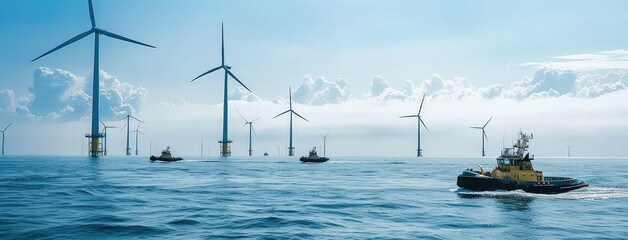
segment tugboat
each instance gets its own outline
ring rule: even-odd
[[[329,160],[329,158],[325,157],[319,157],[317,154],[316,147],[312,147],[314,148],[310,151],[309,152],[309,156],[307,157],[304,156],[300,158],[300,161],[304,163],[310,162],[315,163],[320,163],[325,162]]]
[[[168,145],[167,148],[161,152],[161,156],[157,157],[153,155],[150,158],[151,161],[160,161],[171,162],[183,160],[183,159],[179,157],[173,158],[170,152],[170,148]]]
[[[497,166],[491,172],[484,172],[481,165],[479,171],[468,169],[458,176],[457,183],[459,187],[471,190],[488,191],[499,190],[512,190],[521,189],[526,192],[533,193],[553,194],[566,192],[588,186],[589,184],[574,178],[568,177],[544,177],[542,171],[535,171],[532,166],[531,161],[535,157],[527,152],[528,147],[528,141],[534,138],[532,134],[528,135],[520,131],[519,138],[512,148],[504,148],[497,159]]]

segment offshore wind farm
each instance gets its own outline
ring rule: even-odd
[[[624,208],[628,202],[628,186],[621,170],[628,167],[628,151],[625,144],[628,95],[628,34],[614,30],[628,19],[622,11],[628,4],[619,2],[431,2],[398,0],[391,3],[354,1],[326,2],[287,1],[255,2],[207,1],[25,1],[14,1],[0,9],[0,36],[6,36],[0,48],[0,123],[2,142],[0,161],[0,210],[0,237],[8,239],[162,238],[375,239],[451,239],[496,237],[506,239],[624,238],[628,233]],[[67,40],[88,25],[88,30]],[[50,50],[49,44],[63,42]]]

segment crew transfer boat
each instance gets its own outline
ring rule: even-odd
[[[329,160],[329,158],[325,157],[319,157],[317,154],[316,147],[312,147],[314,148],[310,151],[309,152],[309,156],[307,157],[304,156],[300,158],[300,161],[305,163],[306,162],[311,162],[318,163],[325,162]]]
[[[531,161],[535,157],[527,152],[529,140],[534,138],[532,134],[528,135],[520,131],[519,138],[512,148],[504,148],[497,160],[497,165],[491,172],[484,172],[481,165],[479,171],[468,169],[458,176],[457,183],[459,187],[471,190],[487,191],[498,190],[512,190],[521,189],[526,192],[550,194],[561,193],[588,186],[588,184],[575,178],[565,177],[544,177],[542,171],[535,171],[532,166]]]
[[[150,159],[152,161],[163,161],[170,162],[183,160],[182,158],[178,157],[172,157],[169,146],[167,146],[167,148],[161,152],[161,156],[157,157],[155,156],[151,156]]]

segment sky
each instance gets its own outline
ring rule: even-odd
[[[237,0],[233,1],[93,0],[96,24],[100,28],[156,47],[150,48],[100,36],[100,108],[102,120],[108,125],[122,127],[124,115],[131,114],[147,123],[140,125],[139,153],[143,155],[156,154],[168,144],[177,155],[200,155],[202,140],[204,154],[218,156],[222,127],[223,73],[213,73],[190,83],[197,76],[220,64],[220,31],[224,22],[225,58],[232,71],[253,93],[243,90],[233,79],[229,79],[229,137],[233,142],[233,155],[247,155],[248,133],[238,112],[249,120],[257,118],[253,140],[254,154],[285,155],[288,142],[288,116],[272,117],[288,109],[288,88],[292,89],[295,110],[310,121],[294,120],[294,142],[297,155],[305,155],[311,147],[324,145],[321,135],[328,132],[327,154],[333,156],[416,156],[417,120],[398,117],[417,113],[422,96],[426,95],[421,115],[429,131],[422,129],[421,144],[425,157],[476,157],[481,155],[481,131],[469,127],[480,126],[493,117],[487,128],[486,156],[497,156],[502,147],[510,145],[519,130],[535,133],[529,150],[538,156],[566,156],[568,145],[575,157],[628,157],[625,141],[628,131],[628,32],[622,30],[628,22],[628,1],[270,1]],[[40,55],[90,28],[87,0],[0,0],[0,128],[14,122],[6,132],[6,154],[77,155],[86,154],[87,142],[84,136],[90,129],[94,36],[89,36],[33,62]],[[111,155],[124,155],[126,135],[118,129],[109,129],[108,150]]]

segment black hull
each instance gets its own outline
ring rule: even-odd
[[[589,184],[572,178],[554,177],[545,177],[544,182],[526,182],[523,184],[518,184],[514,181],[497,179],[495,178],[479,174],[474,175],[466,172],[458,176],[457,181],[458,186],[469,190],[482,191],[507,190],[512,190],[521,189],[526,192],[544,194],[551,194],[562,193],[588,186]]]
[[[158,161],[169,162],[173,162],[183,160],[183,159],[179,157],[173,158],[164,158],[153,156],[151,156],[150,159],[150,161]]]
[[[321,157],[317,159],[310,159],[306,157],[301,157],[300,160],[301,162],[306,163],[321,163],[325,162],[329,160],[329,158],[325,157]]]
[[[530,193],[536,193],[549,194],[562,193],[577,189],[590,185],[582,181],[578,183],[562,186],[554,185],[556,184],[534,185],[523,187],[522,190],[523,190]]]

